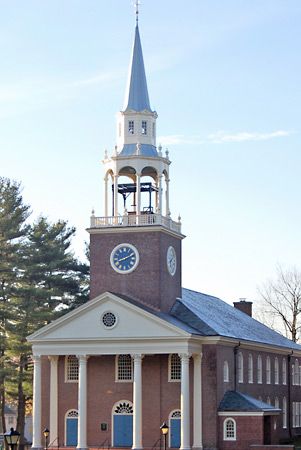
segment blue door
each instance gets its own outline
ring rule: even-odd
[[[77,446],[77,441],[78,423],[78,419],[73,417],[72,418],[68,418],[67,416],[66,423],[66,446]]]
[[[179,418],[175,419],[171,418],[173,419],[170,419],[170,447],[173,448],[179,448],[181,443],[180,441],[181,421]]]
[[[114,447],[131,447],[133,443],[133,416],[129,414],[130,415],[124,414],[114,414]]]

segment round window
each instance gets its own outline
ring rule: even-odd
[[[107,328],[112,328],[116,325],[117,321],[116,315],[114,313],[110,312],[105,312],[102,316],[102,321],[103,325]]]

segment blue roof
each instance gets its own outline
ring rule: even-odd
[[[142,50],[140,38],[138,25],[136,25],[135,32],[135,37],[130,68],[128,83],[125,100],[124,109],[125,111],[128,110],[140,111],[147,110],[151,111],[149,100],[145,71]]]
[[[143,156],[154,157],[158,157],[158,154],[155,146],[148,144],[140,144],[140,152],[139,154]],[[119,154],[121,156],[132,156],[137,155],[137,144],[124,144],[123,148]]]
[[[250,411],[276,412],[280,412],[280,409],[275,407],[274,406],[254,398],[249,395],[236,391],[227,391],[224,396],[219,406],[218,411],[247,411],[252,412]]]
[[[177,300],[173,306],[170,313],[178,319],[193,328],[197,330],[197,334],[205,336],[221,336],[276,346],[292,349],[301,350],[301,346],[288,339],[234,307],[216,297],[186,289],[182,289],[182,298]]]

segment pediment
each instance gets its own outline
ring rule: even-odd
[[[32,344],[39,343],[56,342],[64,340],[71,341],[88,341],[127,339],[137,339],[181,337],[188,337],[189,333],[185,331],[157,315],[150,312],[141,307],[111,293],[106,292],[60,318],[29,336],[28,339]],[[110,319],[115,322],[113,326],[108,326]]]

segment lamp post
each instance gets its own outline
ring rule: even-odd
[[[45,438],[45,450],[49,449],[48,448],[48,440],[49,434],[50,432],[48,428],[45,428],[43,432],[43,434]]]
[[[11,450],[14,450],[15,447],[18,443],[20,437],[20,433],[12,428],[11,428],[9,432],[4,433],[4,436],[6,444],[10,447]]]
[[[168,426],[165,422],[161,425],[160,429],[164,437],[164,450],[166,450],[167,446],[167,435],[169,431],[169,427]]]

